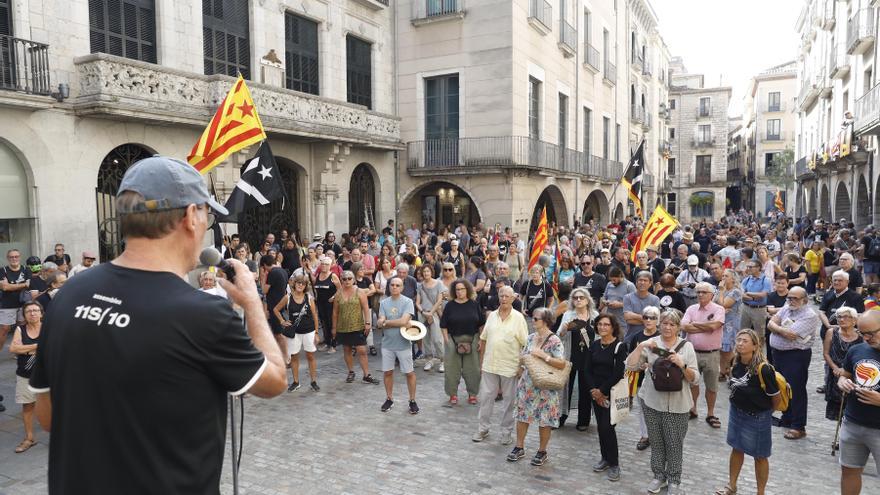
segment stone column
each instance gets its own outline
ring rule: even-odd
[[[312,227],[315,233],[320,232],[322,233],[327,231],[327,192],[319,188],[312,191],[312,201],[314,208],[312,218]]]

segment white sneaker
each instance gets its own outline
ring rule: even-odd
[[[648,493],[655,494],[660,493],[661,489],[667,486],[666,480],[660,480],[662,479],[653,478],[647,489]]]
[[[426,363],[423,368],[423,370],[427,372],[431,370],[433,367],[433,360],[428,359]]]
[[[443,362],[440,362],[438,369],[438,372],[441,373],[445,373],[445,367]]]
[[[512,435],[510,432],[506,432],[502,434],[501,443],[503,445],[509,445],[513,442]]]
[[[487,437],[488,437],[489,433],[488,431],[478,431],[473,435],[472,440],[474,442],[481,442]]]

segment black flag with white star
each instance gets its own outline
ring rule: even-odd
[[[642,206],[641,202],[642,182],[642,177],[644,162],[644,147],[645,141],[642,140],[637,149],[633,154],[621,181],[628,192],[628,197],[633,203],[638,217],[642,219]]]
[[[273,201],[285,197],[284,191],[278,167],[267,141],[263,141],[255,156],[246,162],[242,167],[240,178],[224,206],[229,210],[229,215],[219,221],[235,221],[237,215],[243,211],[267,205]]]

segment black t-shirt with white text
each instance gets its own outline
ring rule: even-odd
[[[21,265],[18,270],[12,270],[12,267],[7,266],[0,270],[0,277],[4,278],[9,284],[19,284],[25,282],[33,277],[31,270]],[[21,307],[22,303],[20,299],[22,290],[26,289],[21,289],[13,291],[2,291],[2,296],[0,296],[0,308],[5,309],[13,309]]]
[[[582,287],[588,291],[593,301],[595,307],[599,307],[599,302],[603,295],[607,284],[606,278],[601,274],[594,272],[589,276],[586,276],[583,272],[579,272],[574,276],[573,287],[577,288]]]
[[[749,372],[749,368],[740,362],[736,362],[731,370],[730,387],[730,401],[740,409],[752,413],[763,412],[772,409],[772,397],[780,392],[775,377],[775,372],[772,366],[765,364],[760,369],[766,387],[762,389],[757,372]]]
[[[520,293],[523,298],[523,313],[527,316],[531,316],[533,310],[542,307],[549,307],[550,302],[552,302],[553,290],[549,283],[545,281],[535,284],[530,280],[520,288]]]
[[[243,394],[264,370],[267,360],[253,345],[240,319],[227,300],[196,290],[176,274],[129,269],[106,262],[71,278],[55,297],[42,326],[39,351],[29,385],[36,392],[50,392],[52,403],[52,440],[49,445],[48,493],[218,493],[226,430],[227,393]]]

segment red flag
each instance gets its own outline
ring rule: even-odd
[[[548,225],[546,211],[546,206],[543,207],[538,226],[534,236],[533,245],[528,264],[528,270],[530,270],[537,262],[548,242]]]
[[[722,264],[722,268],[726,269],[730,269],[734,267],[733,266],[730,257],[725,257],[723,262]]]

